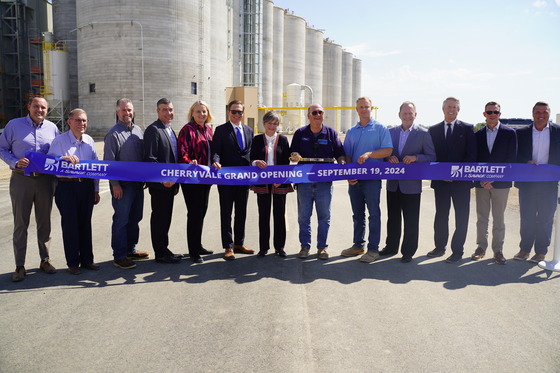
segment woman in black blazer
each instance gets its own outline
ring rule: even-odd
[[[274,224],[274,237],[273,241],[276,255],[284,258],[286,255],[284,248],[286,237],[285,209],[286,199],[286,194],[293,191],[291,184],[270,184],[266,185],[255,185],[250,188],[257,194],[257,199],[259,215],[259,248],[258,257],[264,257],[270,248],[270,223],[271,203],[273,208]],[[288,139],[284,136],[276,133],[280,120],[280,115],[273,111],[268,111],[263,118],[263,125],[265,133],[258,135],[253,138],[250,155],[251,164],[262,169],[270,165],[290,165],[289,156],[290,156]]]

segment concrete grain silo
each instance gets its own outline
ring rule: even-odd
[[[232,67],[231,44],[228,38],[228,25],[232,23],[229,18],[230,12],[230,7],[226,5],[227,0],[215,0],[211,2],[211,11],[210,18],[207,23],[209,28],[203,39],[207,39],[206,35],[210,36],[210,55],[205,59],[211,63],[206,73],[208,74],[205,78],[208,83],[207,87],[206,100],[210,107],[214,118],[214,124],[220,124],[226,122],[225,105],[225,87],[232,86]]]
[[[352,65],[353,69],[352,78],[352,93],[354,104],[358,97],[362,97],[362,60],[355,58],[353,58]],[[356,123],[358,120],[358,115],[354,110],[352,123]]]
[[[215,45],[224,46],[224,37],[211,38],[214,33],[227,35],[227,22],[220,26],[212,24],[212,6],[206,2],[190,1],[180,1],[164,3],[143,0],[135,2],[117,2],[106,0],[89,1],[77,0],[79,97],[81,106],[89,113],[91,134],[103,135],[114,122],[114,106],[118,97],[129,97],[134,101],[137,124],[146,126],[156,119],[156,101],[162,97],[167,97],[173,101],[175,109],[174,129],[178,130],[187,120],[186,116],[191,103],[200,98],[215,101],[217,96],[211,94],[213,87],[226,87],[225,74],[212,75],[211,66],[226,65],[225,55],[218,50],[218,56],[214,56]],[[225,20],[224,14],[219,13],[218,19]],[[118,15],[126,15],[126,20]]]
[[[282,99],[284,90],[283,77],[284,55],[284,18],[285,10],[274,6],[273,13],[274,22],[273,25],[273,38],[272,85],[272,100],[271,107],[279,107],[283,106],[283,99]]]
[[[342,55],[341,87],[341,105],[346,107],[353,106],[353,81],[352,77],[353,69],[353,54],[343,50]],[[344,132],[352,126],[352,115],[353,111],[347,110],[341,110],[340,117],[341,118],[340,125],[340,130]]]
[[[323,59],[323,31],[308,27],[306,34],[306,47],[305,70],[305,85],[309,86],[313,91],[312,103],[310,98],[306,105],[313,103],[322,103]]]
[[[284,50],[283,79],[284,87],[293,83],[304,84],[305,80],[305,55],[306,26],[306,22],[303,18],[290,14],[286,13],[284,20]]]
[[[263,106],[272,107],[273,77],[273,67],[274,41],[273,43],[274,35],[274,8],[272,0],[265,0],[263,3],[263,29],[262,62],[262,97],[261,102]]]
[[[53,36],[55,41],[63,41],[66,46],[68,54],[68,62],[69,96],[69,105],[72,109],[79,106],[78,85],[78,72],[76,30],[77,25],[76,20],[76,0],[58,0],[53,2],[52,6],[53,16]]]
[[[342,62],[342,47],[339,45],[329,41],[325,40],[323,44],[323,107],[337,106],[341,106],[341,84]],[[339,125],[340,119],[337,120],[338,113],[328,110],[325,117],[328,122],[328,124],[340,130],[340,126]]]

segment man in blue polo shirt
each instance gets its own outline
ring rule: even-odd
[[[355,180],[348,180],[349,186],[349,193],[353,214],[354,231],[352,247],[342,251],[341,256],[353,256],[362,255],[360,261],[368,263],[375,261],[379,256],[378,249],[380,238],[381,220],[379,204],[380,200],[381,180]],[[371,118],[372,102],[369,97],[359,97],[356,102],[356,108],[359,118],[359,122],[347,132],[344,143],[344,148],[347,162],[356,162],[360,164],[367,162],[380,162],[391,155],[393,148],[391,137],[387,128],[380,123]],[[366,222],[365,213],[366,205],[369,213],[369,230],[367,251],[364,255]]]
[[[310,124],[297,130],[294,134],[291,146],[292,155],[291,160],[299,164],[310,163],[333,163],[335,157],[340,164],[345,164],[344,150],[337,133],[334,129],[323,124],[324,111],[321,105],[315,104],[308,107],[308,117]],[[328,260],[327,245],[327,238],[330,225],[330,211],[332,195],[332,182],[322,182],[320,183],[301,183],[296,185],[297,190],[298,210],[299,236],[301,247],[298,258],[308,258],[311,244],[311,230],[310,221],[314,202],[316,206],[318,222],[317,246],[318,250],[318,259]]]

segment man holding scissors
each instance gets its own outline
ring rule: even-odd
[[[308,109],[309,125],[298,129],[294,134],[291,147],[291,161],[301,164],[318,163],[334,163],[335,158],[341,164],[345,164],[345,153],[337,133],[334,129],[323,124],[324,110],[320,104],[312,104]],[[322,182],[320,183],[301,183],[296,185],[297,190],[298,210],[299,236],[301,247],[298,258],[308,258],[311,244],[311,230],[310,221],[314,202],[316,206],[318,222],[317,244],[318,252],[318,259],[328,260],[327,245],[327,239],[330,222],[330,211],[333,188],[331,182]]]

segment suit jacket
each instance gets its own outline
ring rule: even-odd
[[[526,163],[533,159],[532,152],[532,138],[533,124],[516,130],[518,147],[517,154],[517,163]],[[550,132],[549,159],[548,164],[560,165],[560,126],[549,121]],[[531,184],[531,182],[515,182],[515,187],[521,187],[525,185]],[[556,183],[555,181],[550,183]]]
[[[517,155],[517,137],[515,131],[511,128],[500,123],[500,125],[492,148],[492,152],[489,151],[487,143],[487,127],[485,126],[477,131],[475,134],[477,145],[477,162],[488,163],[515,163]],[[494,181],[492,185],[495,188],[508,188],[512,186],[512,182],[508,181]],[[480,188],[480,182],[475,182],[475,186]]]
[[[389,129],[393,145],[393,150],[392,154],[398,158],[401,163],[405,156],[412,155],[416,155],[418,158],[417,162],[434,162],[437,158],[432,140],[427,130],[421,127],[414,125],[410,130],[407,140],[401,153],[399,153],[399,142],[401,126],[395,127]],[[422,180],[387,180],[386,186],[387,190],[393,192],[397,191],[397,186],[403,194],[417,194],[422,192]]]
[[[276,147],[275,148],[275,165],[290,165],[290,149],[287,137],[283,135],[278,134]],[[253,139],[250,154],[250,161],[261,160],[265,161],[266,157],[265,134],[255,135]],[[294,191],[290,183],[280,185],[278,188],[273,188],[273,194],[283,194]],[[257,193],[268,193],[270,185],[255,185],[250,188]]]
[[[158,119],[149,126],[144,133],[144,162],[171,163],[177,163],[176,158],[173,152],[171,141],[165,128],[165,124]],[[147,183],[148,187],[165,190],[174,190],[179,188],[179,184],[175,184],[170,188],[163,186],[162,183]],[[173,136],[176,136],[173,130]]]
[[[431,136],[435,149],[437,162],[472,163],[476,162],[476,139],[473,130],[473,125],[468,123],[456,120],[452,134],[452,143],[450,152],[447,149],[445,135],[445,123],[441,122],[429,128],[429,132]],[[447,181],[437,180],[433,180],[431,184],[432,188],[440,186],[447,185]],[[473,183],[469,181],[454,181],[454,183],[460,183],[468,187],[472,187]]]
[[[234,129],[229,121],[224,124],[218,126],[214,132],[214,136],[212,140],[212,154],[213,163],[215,162],[220,163],[222,167],[243,166],[250,166],[250,152],[253,136],[253,130],[246,125],[242,124],[244,139],[244,149],[240,149]]]

